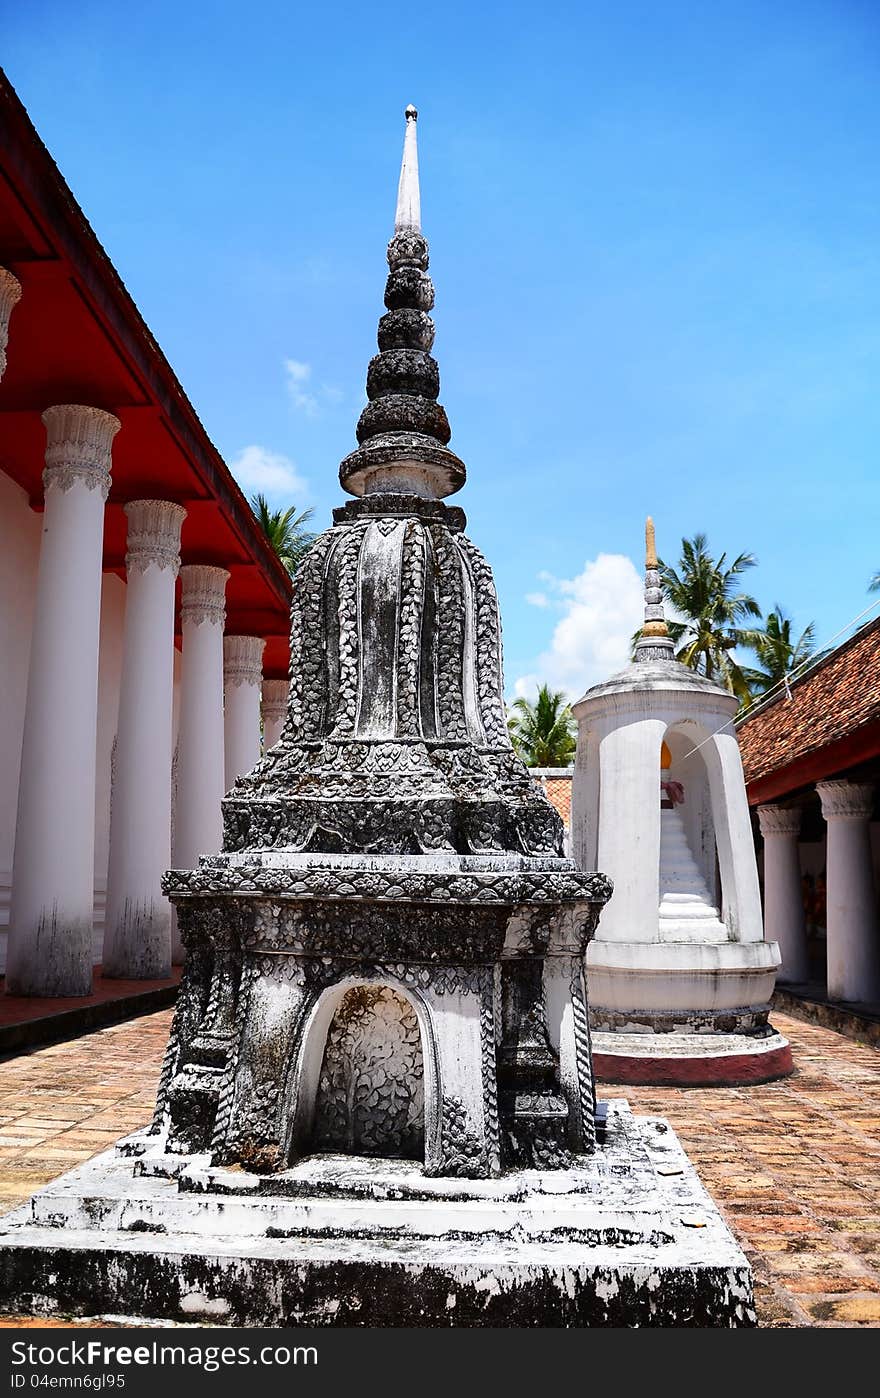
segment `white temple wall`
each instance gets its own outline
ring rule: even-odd
[[[17,800],[29,663],[31,634],[42,523],[42,515],[31,509],[26,492],[0,471],[0,972],[5,968],[7,931],[17,809]]]

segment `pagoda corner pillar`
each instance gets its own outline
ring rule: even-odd
[[[45,502],[31,645],[21,760],[11,899],[6,982],[7,993],[35,996],[77,996],[91,994],[94,897],[95,779],[98,675],[104,508],[110,485],[111,443],[121,424],[113,415],[85,405],[62,405],[49,408],[41,415],[48,435],[43,479]]]
[[[218,853],[222,843],[222,799],[225,793],[223,686],[223,630],[225,622],[225,587],[230,574],[223,568],[189,563],[180,568],[182,652],[176,798],[172,864],[177,869],[195,868],[201,856]],[[175,919],[172,926],[172,961],[182,963],[184,954]]]
[[[826,872],[827,892],[827,990],[829,999],[853,1002],[871,1002],[880,999],[880,935],[876,909],[869,825],[874,803],[874,786],[841,780],[830,780],[816,784],[827,826]]]
[[[260,738],[262,659],[265,642],[262,638],[253,636],[227,635],[223,642],[224,664],[225,717],[225,791],[229,790],[238,777],[252,770],[260,758]]]
[[[782,959],[779,980],[789,983],[804,983],[810,978],[798,843],[802,816],[801,808],[766,805],[758,808],[758,817],[764,844],[764,918],[765,940],[778,942]]]
[[[289,693],[289,680],[266,679],[262,682],[263,751],[266,752],[279,741],[286,716]]]
[[[21,298],[22,291],[20,283],[7,269],[0,267],[0,380],[4,375],[7,362],[6,352],[8,343],[10,317],[15,306]]]
[[[128,520],[127,585],[117,743],[117,764],[111,820],[108,886],[103,959],[104,976],[137,979],[167,978],[171,971],[171,907],[161,890],[161,879],[171,860],[172,729],[175,584],[180,562],[180,534],[186,511],[176,503],[142,499],[124,506]]]

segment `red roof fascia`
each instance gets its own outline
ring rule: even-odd
[[[779,799],[805,786],[837,776],[851,768],[880,756],[880,721],[875,721],[837,741],[819,748],[774,771],[747,784],[748,804],[755,806]]]
[[[293,591],[290,578],[255,521],[250,506],[209,437],[176,376],[35,129],[5,73],[0,68],[0,108],[7,174],[16,182],[33,224],[50,233],[93,303],[93,309],[109,331],[120,354],[166,420],[166,424],[204,484],[206,494],[217,501],[243,547],[253,559],[286,612]]]

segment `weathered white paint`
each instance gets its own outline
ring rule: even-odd
[[[260,723],[262,671],[262,658],[265,642],[260,637],[228,635],[223,640],[225,712],[224,728],[225,776],[225,790],[229,791],[237,777],[251,771],[260,759]]]
[[[223,690],[223,628],[225,617],[225,588],[229,575],[226,570],[204,565],[185,565],[180,571],[182,586],[181,615],[182,639],[181,687],[173,861],[174,868],[193,868],[201,855],[219,852],[222,841],[221,801],[225,792]],[[182,963],[184,950],[174,921],[172,927],[172,956],[174,963]]]
[[[162,501],[134,501],[125,507],[128,518],[127,586],[124,649],[120,695],[115,779],[110,835],[108,886],[103,959],[104,975],[142,980],[169,976],[171,967],[171,908],[161,891],[161,877],[170,864],[173,670],[175,583],[179,565],[180,530],[186,511],[176,504]]]
[[[42,516],[30,508],[27,493],[0,471],[0,659],[0,838],[0,972],[5,968],[6,947],[22,741],[27,693],[27,683],[31,633],[39,558]]]
[[[48,409],[43,415],[48,439],[44,477],[45,503],[22,749],[7,966],[7,989],[29,995],[85,995],[91,991],[95,820],[95,751],[104,501],[109,488],[110,448],[120,422],[111,415],[91,408],[67,405]]]
[[[857,1002],[871,1002],[880,999],[880,941],[873,876],[869,823],[873,807],[874,791],[872,785],[843,781],[826,781],[817,784],[827,828],[827,969],[829,998]]]
[[[766,805],[757,809],[764,846],[764,914],[766,935],[779,944],[782,961],[779,976],[785,982],[803,982],[808,979],[809,970],[798,845],[802,816],[801,808]]]
[[[442,1324],[463,1313],[496,1324],[523,1324],[526,1316],[554,1325],[623,1323],[607,1310],[624,1289],[629,1299],[629,1324],[677,1325],[692,1322],[695,1303],[719,1325],[755,1323],[749,1265],[665,1120],[631,1117],[624,1101],[610,1102],[605,1147],[566,1170],[511,1172],[494,1179],[429,1178],[416,1162],[313,1154],[279,1177],[280,1190],[264,1191],[257,1175],[210,1166],[208,1157],[164,1156],[160,1137],[135,1136],[39,1190],[32,1203],[6,1217],[2,1244],[10,1297],[45,1316],[59,1310],[54,1271],[78,1277],[77,1306],[87,1313],[132,1313],[131,1253],[147,1254],[161,1279],[162,1317],[173,1320],[233,1318],[237,1324],[284,1326],[294,1314],[305,1323],[388,1323],[393,1308],[387,1298],[389,1267],[405,1270],[411,1303],[403,1323]],[[353,1292],[332,1296],[332,1277],[340,1264],[359,1262]],[[201,1261],[198,1289],[186,1269],[194,1242]],[[89,1250],[90,1266],[76,1270],[70,1259]]]
[[[103,953],[111,819],[118,751],[117,735],[127,588],[125,582],[114,574],[106,573],[102,575],[98,679],[98,701],[94,780],[95,792],[95,850],[94,865],[95,911],[92,942],[93,963],[100,963]]]
[[[594,937],[587,955],[590,1004],[618,1012],[719,1011],[765,1006],[770,1002],[779,960],[778,948],[773,943],[610,943]]]

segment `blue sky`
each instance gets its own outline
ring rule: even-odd
[[[759,560],[749,585],[767,610],[778,601],[825,640],[870,602],[865,583],[880,566],[880,98],[880,10],[869,0],[738,3],[422,4],[411,7],[155,1],[137,14],[106,0],[33,0],[5,16],[3,65],[222,453],[249,489],[260,479],[278,499],[313,505],[322,527],[340,498],[336,466],[351,448],[380,311],[406,103],[418,105],[423,223],[431,243],[442,398],[470,478],[458,500],[496,573],[503,610],[508,691],[535,675],[576,692],[619,664],[636,617],[643,515],[654,513],[661,554],[676,556],[680,536],[704,529],[715,551],[753,550]]]

